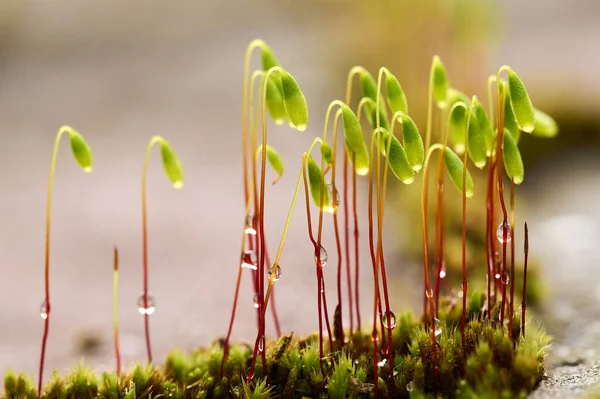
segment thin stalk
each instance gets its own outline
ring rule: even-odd
[[[491,308],[492,304],[491,299],[491,285],[494,271],[493,260],[493,256],[491,247],[492,243],[490,237],[490,232],[492,228],[491,204],[492,196],[493,168],[493,163],[491,160],[488,164],[488,171],[486,197],[486,222],[485,245],[485,249],[487,269],[487,312],[488,320],[491,320]]]
[[[498,298],[498,292],[499,276],[497,279],[496,275],[500,276],[499,275],[499,269],[498,262],[499,258],[496,249],[496,239],[497,241],[496,232],[496,206],[497,198],[494,194],[495,187],[497,186],[496,179],[497,181],[497,171],[496,169],[497,165],[497,161],[494,160],[492,168],[493,170],[493,174],[491,182],[491,198],[490,203],[491,207],[490,216],[490,221],[491,225],[490,232],[491,249],[492,259],[493,272],[494,292],[494,304],[497,304]]]
[[[511,209],[510,216],[510,227],[512,232],[512,236],[510,248],[510,265],[511,269],[510,276],[510,291],[509,314],[509,337],[512,336],[512,332],[514,312],[514,296],[515,264],[515,227],[515,185],[514,180],[511,180],[510,193],[510,205]]]
[[[271,293],[271,305],[270,307],[272,315],[277,338],[280,338],[282,334],[279,320],[276,307],[276,302],[275,298],[274,287]],[[265,252],[266,260],[267,264],[271,264],[270,259],[269,252],[267,248],[265,248]]]
[[[147,172],[151,151],[154,144],[160,143],[162,139],[155,135],[150,141],[147,146],[142,173],[142,236],[143,258],[143,298],[144,308],[148,310],[148,248],[147,225],[147,202],[146,198],[147,186]],[[152,356],[149,326],[149,314],[145,310],[144,315],[144,323],[146,347],[147,351],[148,362],[152,364]]]
[[[496,154],[497,163],[498,193],[503,214],[503,220],[502,265],[502,269],[501,280],[506,278],[506,259],[508,232],[506,227],[508,216],[503,193],[503,147],[504,125],[504,108],[505,106],[504,85],[498,85],[497,95],[498,113],[497,156]],[[502,283],[502,290],[501,326],[504,326],[504,317],[506,301],[506,284]],[[499,76],[501,72],[505,67],[501,67],[498,73],[497,81],[500,81]]]
[[[359,290],[360,285],[359,282],[360,273],[359,262],[359,227],[358,222],[357,199],[357,185],[356,178],[357,174],[353,167],[352,170],[352,199],[353,219],[354,221],[353,226],[354,246],[355,268],[355,302],[357,318],[357,330],[360,331],[362,324],[361,320]],[[352,152],[353,166],[355,163],[356,154]]]
[[[349,223],[348,196],[347,182],[348,178],[348,161],[346,152],[345,150],[343,164],[343,191],[344,225],[344,252],[346,263],[347,285],[350,326],[350,336],[353,336],[354,326],[354,313],[353,304],[352,281],[350,259],[349,236]]]
[[[427,200],[428,194],[427,185],[429,170],[429,161],[432,154],[436,149],[442,150],[443,146],[440,144],[434,144],[428,149],[424,164],[423,171],[422,197],[421,206],[421,211],[423,238],[424,273],[425,287],[425,295],[428,301],[431,321],[433,348],[433,356],[436,379],[436,384],[439,384],[439,373],[437,361],[437,340],[435,332],[435,318],[433,296],[433,292],[430,285],[429,271],[428,254],[427,214]]]
[[[116,368],[116,372],[119,376],[121,369],[121,359],[119,343],[119,335],[118,312],[118,279],[119,257],[118,251],[117,247],[114,247],[113,277],[113,318],[114,340],[115,350]]]
[[[524,265],[523,288],[521,309],[522,315],[521,314],[522,332],[524,338],[525,336],[525,321],[526,307],[527,289],[526,291],[527,285],[527,271],[529,248],[529,242],[528,229],[527,222],[525,222],[524,227]]]

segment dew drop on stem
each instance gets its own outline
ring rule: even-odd
[[[385,366],[387,362],[387,359],[383,358],[385,359],[383,359],[377,363],[377,366],[380,368]]]
[[[253,304],[254,308],[258,309],[260,305],[259,304],[258,298],[258,294],[255,294],[253,300]]]
[[[322,245],[320,248],[320,259],[321,267],[325,267],[327,263],[328,259],[328,254],[326,250]],[[318,263],[317,251],[315,251],[315,263]]]
[[[383,319],[382,319],[384,327],[387,328],[391,329],[395,328],[396,324],[396,318],[395,314],[391,311],[387,311],[383,316]],[[389,327],[388,324],[388,319],[389,321]]]
[[[412,392],[414,389],[414,383],[415,382],[411,381],[406,385],[406,388],[408,392]]]
[[[271,266],[268,270],[268,275],[270,279],[272,275],[274,276],[273,278],[275,282],[281,278],[281,269],[279,265],[273,265],[275,266]]]
[[[426,290],[426,296],[429,298],[433,298],[433,291],[431,287],[427,287]]]
[[[501,282],[504,285],[508,285],[510,278],[507,272],[502,275]]]
[[[253,235],[253,236],[257,234],[256,230],[252,227],[253,216],[252,214],[248,214],[246,219],[245,234],[249,235]]]
[[[136,304],[137,304],[138,310],[140,314],[145,315],[149,315],[154,313],[155,309],[155,301],[154,296],[150,293],[148,293],[147,302],[147,308],[145,305],[144,297],[144,293],[141,293],[138,297]]]
[[[40,306],[40,315],[42,319],[46,320],[48,317],[48,304],[46,300],[43,300]]]
[[[500,243],[506,243],[510,242],[512,238],[512,234],[510,226],[508,222],[502,222],[498,227],[496,233],[498,239]],[[506,240],[504,240],[504,229],[506,229]]]
[[[257,256],[255,251],[253,250],[247,250],[242,257],[241,267],[253,270],[257,270]]]
[[[336,194],[334,197],[333,190],[333,184],[329,181],[327,184],[331,200],[331,205],[333,209],[333,210],[337,210],[340,202],[339,191],[336,190]]]
[[[445,260],[442,264],[442,267],[439,273],[439,277],[442,279],[446,277],[447,273],[446,272],[446,267]]]
[[[265,337],[264,335],[260,337],[258,344],[258,351],[262,353],[264,351],[265,347]]]
[[[442,324],[440,320],[436,318],[434,318],[435,330],[435,335],[436,337],[440,335],[442,332]]]

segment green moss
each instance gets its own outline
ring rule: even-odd
[[[276,397],[353,398],[367,398],[373,395],[373,345],[369,334],[357,333],[341,348],[320,359],[318,341],[316,334],[303,338],[284,336],[277,341],[267,342],[267,375],[263,375],[259,356],[254,380],[247,384],[246,377],[253,349],[247,345],[234,345],[229,352],[223,377],[219,376],[222,351],[222,340],[187,355],[180,350],[175,350],[168,355],[164,364],[157,367],[135,364],[128,372],[120,374],[108,373],[99,376],[82,364],[63,377],[55,372],[43,388],[43,398],[104,398],[108,399],[129,398],[242,398],[265,399]],[[462,342],[460,326],[460,308],[452,299],[444,298],[440,312],[437,358],[437,379],[433,351],[431,326],[412,317],[410,313],[401,314],[393,331],[394,357],[393,368],[386,362],[380,362],[378,369],[379,396],[384,398],[423,397],[443,397],[470,398],[474,397],[497,398],[523,397],[537,385],[544,373],[544,359],[548,338],[537,326],[529,324],[525,339],[520,334],[520,320],[516,317],[513,324],[513,339],[509,338],[507,328],[487,319],[483,305],[485,298],[481,293],[475,293],[468,299],[470,320],[466,326],[464,347]],[[4,378],[5,398],[37,398],[32,378],[9,371]]]

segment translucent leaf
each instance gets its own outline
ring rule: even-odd
[[[510,97],[507,91],[505,97],[504,127],[506,128],[518,144],[520,137],[520,133],[521,131],[517,122],[511,106]]]
[[[494,131],[495,131],[489,119],[485,110],[480,102],[479,102],[475,96],[472,101],[471,110],[471,117],[475,116],[475,120],[478,124],[478,128],[480,132],[484,139],[486,155],[489,156],[491,155],[495,136]]]
[[[309,155],[307,159],[308,177],[310,191],[314,202],[318,208],[321,206],[321,199],[323,204],[323,210],[327,211],[331,211],[332,209],[329,196],[329,191],[319,167],[314,159]]]
[[[408,113],[408,106],[406,96],[399,82],[396,77],[388,72],[386,75],[386,84],[387,98],[389,106],[393,113],[401,111],[406,114]]]
[[[456,187],[462,194],[463,186],[463,171],[464,165],[458,155],[448,147],[446,147],[444,155],[445,163],[448,174]],[[467,198],[471,198],[474,194],[474,183],[472,178],[468,170],[466,172],[466,194]]]
[[[431,70],[431,75],[433,86],[433,96],[438,105],[442,106],[446,103],[448,94],[449,83],[445,67],[442,62],[440,58],[436,54],[433,58]]]
[[[168,141],[162,139],[160,142],[162,163],[165,172],[167,176],[172,183],[174,188],[178,189],[183,187],[183,170],[179,159]]]
[[[477,168],[483,168],[487,161],[487,155],[485,139],[480,123],[477,118],[477,115],[475,111],[476,104],[474,100],[471,105],[467,141],[467,148],[469,156]]]
[[[277,74],[271,74],[266,87],[266,102],[268,111],[275,123],[281,125],[283,122],[288,120],[283,101],[283,91],[281,77]],[[265,43],[261,44],[262,64],[262,68],[266,73],[270,68],[281,65],[271,48]]]
[[[321,153],[328,165],[332,165],[332,150],[328,143],[322,142],[321,145],[320,150],[321,148]]]
[[[449,106],[451,106],[458,102],[462,102],[465,104],[469,105],[471,100],[469,97],[460,91],[454,88],[450,87],[448,90],[448,102]]]
[[[553,118],[549,115],[535,108],[535,128],[532,133],[537,136],[550,138],[557,135],[559,129],[557,124]]]
[[[369,103],[365,104],[369,121],[371,125],[375,130],[376,126],[376,120],[375,105],[377,98],[377,82],[369,72],[363,69],[360,74],[361,92],[362,97],[371,99],[373,103]],[[380,104],[380,126],[389,129],[387,125],[387,113],[382,101]]]
[[[344,104],[339,104],[342,111],[342,115],[344,130],[344,136],[346,141],[351,149],[355,150],[359,150],[364,144],[364,140],[362,128],[358,118],[354,112],[348,106]]]
[[[531,134],[535,127],[535,114],[533,106],[524,84],[516,73],[512,69],[508,69],[508,83],[512,109],[518,124],[521,130]]]
[[[425,155],[424,145],[421,136],[415,123],[407,114],[402,117],[403,135],[403,139],[404,147],[408,160],[414,171],[420,171],[424,163]]]
[[[406,184],[411,184],[414,180],[414,170],[406,154],[405,150],[398,139],[387,130],[382,128],[377,134],[377,140],[376,142],[381,153],[386,156],[387,162],[395,176],[400,180]],[[390,144],[389,153],[386,155],[386,150],[389,143]],[[391,138],[391,144],[389,142]]]
[[[262,70],[267,71],[273,67],[282,65],[280,63],[273,51],[266,43],[262,42],[261,47],[261,51],[262,59],[261,57],[262,65]]]
[[[467,104],[461,101],[457,101],[452,107],[449,117],[449,138],[457,154],[463,154],[465,149],[465,142],[467,118]]]
[[[86,172],[91,172],[93,164],[93,158],[91,150],[89,146],[81,134],[80,134],[72,128],[68,126],[65,126],[60,129],[61,130],[65,129],[69,135],[72,152],[75,159],[82,169]]]
[[[274,184],[280,179],[283,174],[284,170],[284,165],[283,160],[279,153],[271,146],[267,144],[266,149],[267,147],[267,159],[271,167],[276,173],[276,177],[271,184]],[[261,152],[262,148],[262,145],[257,148],[257,154]]]
[[[504,137],[503,156],[506,174],[517,184],[521,184],[524,178],[524,167],[521,155],[516,142],[511,134],[505,129]]]
[[[289,73],[283,71],[281,74],[282,85],[283,89],[283,102],[290,122],[300,131],[305,131],[308,124],[308,109],[306,99],[297,82]]]

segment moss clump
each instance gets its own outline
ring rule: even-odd
[[[233,346],[229,352],[223,378],[220,377],[220,366],[223,349],[221,340],[187,355],[178,350],[171,352],[162,366],[155,367],[137,364],[126,374],[105,373],[99,376],[81,364],[63,378],[56,371],[43,388],[43,398],[107,398],[247,398],[263,399],[275,397],[298,398],[304,397],[323,398],[367,398],[373,396],[373,346],[370,334],[357,333],[342,347],[326,348],[329,355],[320,361],[316,334],[300,339],[289,334],[267,344],[266,375],[259,358],[254,379],[247,384],[246,377],[252,354],[252,347],[241,344]],[[488,321],[483,304],[485,300],[482,294],[474,293],[469,299],[470,321],[466,327],[464,347],[462,343],[457,307],[451,299],[444,300],[440,315],[438,342],[438,367],[436,372],[433,356],[431,326],[412,318],[410,313],[401,314],[393,331],[394,362],[393,367],[383,360],[378,363],[379,396],[384,398],[435,397],[465,398],[480,397],[493,398],[524,397],[537,385],[544,373],[544,359],[548,338],[538,327],[529,325],[526,337],[522,337],[518,326],[510,339],[507,329],[499,325],[497,316]],[[38,398],[31,378],[8,371],[4,381],[5,398]],[[519,320],[514,320],[513,325],[520,326]]]

